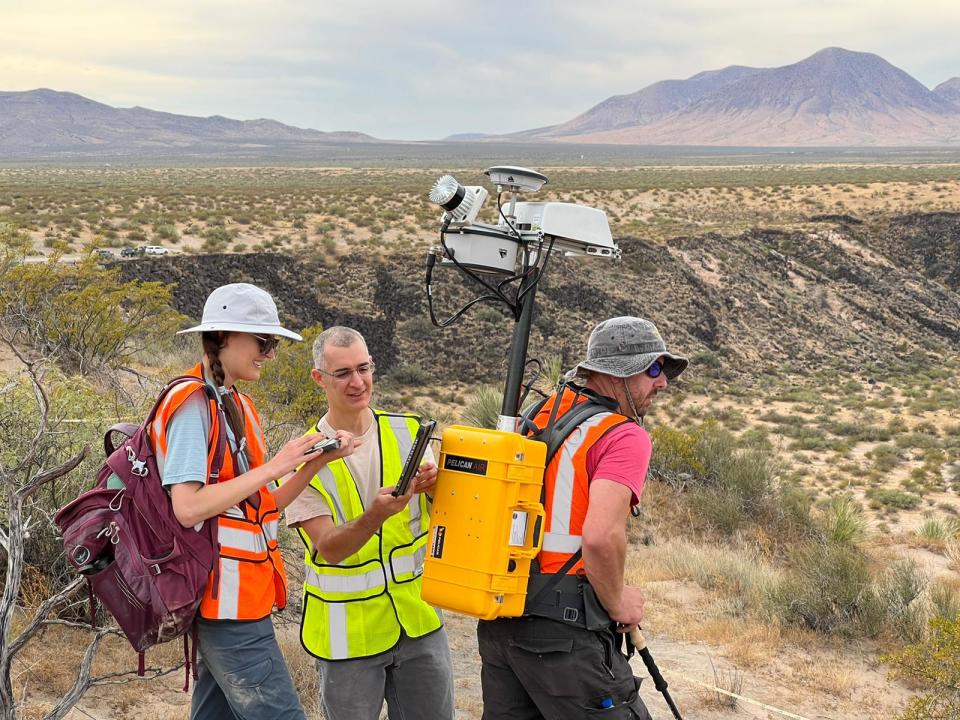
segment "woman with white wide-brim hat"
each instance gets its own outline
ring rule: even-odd
[[[273,358],[281,338],[302,341],[301,336],[281,326],[275,302],[267,292],[251,284],[237,283],[219,287],[207,298],[200,324],[180,332],[202,334],[203,359],[187,373],[198,381],[182,383],[168,393],[149,430],[163,484],[169,489],[174,513],[184,527],[198,527],[206,521],[215,521],[218,551],[198,613],[198,679],[193,692],[191,719],[264,717],[303,720],[305,715],[278,646],[270,616],[274,607],[282,609],[286,603],[287,583],[277,539],[279,513],[292,501],[326,462],[352,453],[355,439],[347,432],[338,432],[339,450],[316,451],[317,435],[301,437],[289,442],[269,460],[258,414],[250,398],[235,389],[236,381],[257,382],[264,363]],[[211,483],[210,464],[218,433],[225,432],[230,446],[217,480]],[[281,485],[275,482],[290,475]]]

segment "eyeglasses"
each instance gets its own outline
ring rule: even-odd
[[[645,371],[647,375],[651,378],[656,378],[660,376],[664,369],[663,364],[659,360],[655,360]]]
[[[252,336],[258,341],[261,355],[267,355],[272,351],[278,347],[280,340],[277,336],[263,336],[251,333]]]
[[[372,361],[367,363],[363,363],[354,368],[343,368],[330,372],[317,368],[320,373],[331,376],[338,381],[347,381],[356,372],[362,378],[370,376],[375,372],[375,365]]]

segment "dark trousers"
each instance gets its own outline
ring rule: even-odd
[[[243,622],[198,620],[199,653],[198,664],[198,680],[194,686],[190,720],[305,720],[305,715],[276,639],[270,616],[258,621]]]
[[[652,720],[637,692],[638,686],[626,657],[618,649],[619,643],[613,631],[590,631],[547,618],[523,617],[478,622],[479,651],[482,661],[483,720],[573,720],[579,718],[603,718],[629,720]]]

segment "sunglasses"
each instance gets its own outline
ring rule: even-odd
[[[280,340],[277,336],[263,336],[250,333],[258,342],[261,355],[266,355],[278,347]]]
[[[664,369],[663,364],[659,360],[655,360],[645,371],[647,375],[651,378],[656,378],[660,376]]]

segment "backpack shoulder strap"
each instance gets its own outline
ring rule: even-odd
[[[210,484],[216,483],[223,465],[227,445],[226,434],[223,430],[224,424],[223,412],[220,407],[215,390],[208,385],[204,379],[191,375],[181,375],[169,381],[161,391],[154,405],[143,424],[143,427],[147,427],[153,422],[161,404],[169,393],[177,386],[187,383],[195,383],[202,387],[209,402],[211,417],[211,430],[215,432],[216,437],[215,441],[216,445],[210,470]]]
[[[546,466],[548,466],[565,441],[576,428],[591,417],[601,413],[615,413],[618,409],[607,399],[586,388],[574,387],[571,391],[586,398],[585,402],[577,403],[557,419],[556,413],[561,395],[571,386],[564,382],[558,389],[555,402],[548,423],[542,430],[533,435],[547,444]],[[533,414],[524,414],[529,417],[532,425],[532,419],[542,408],[546,400],[540,403]]]

